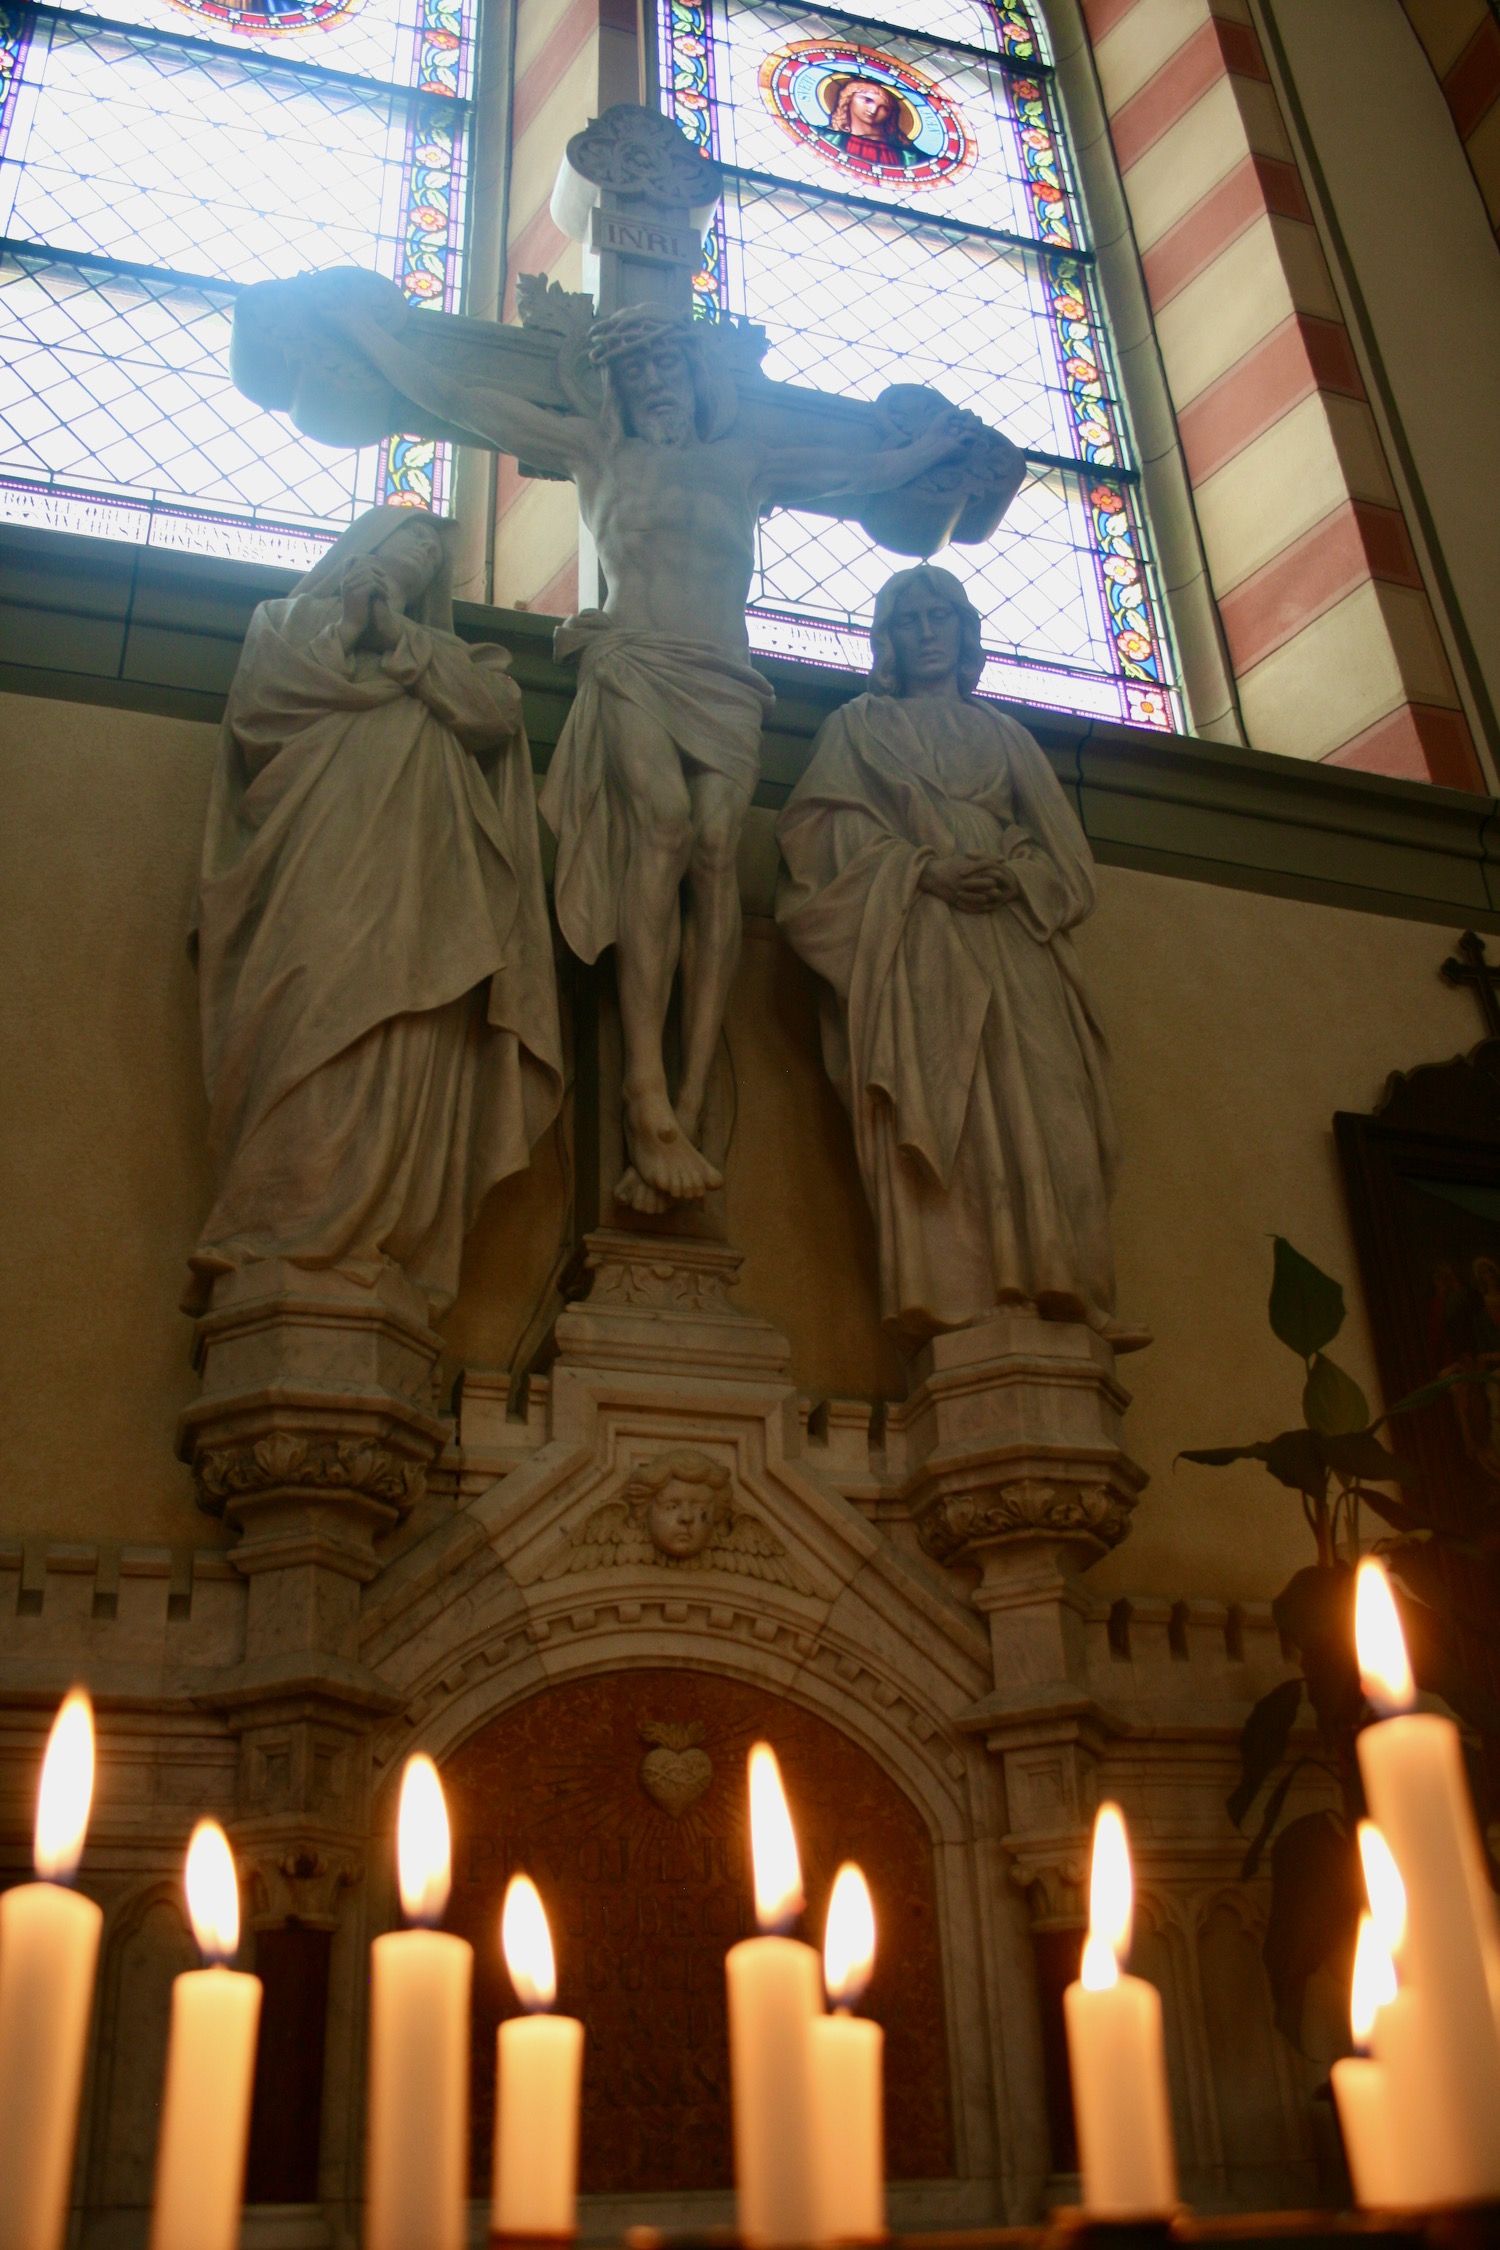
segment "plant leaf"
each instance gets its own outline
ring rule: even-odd
[[[1461,1384],[1487,1381],[1493,1378],[1493,1369],[1484,1368],[1474,1369],[1450,1369],[1442,1376],[1406,1395],[1388,1408],[1382,1419],[1387,1421],[1396,1415],[1415,1411],[1436,1401]]]
[[[1335,1814],[1326,1810],[1302,1815],[1283,1830],[1271,1851],[1272,1899],[1262,1954],[1272,1991],[1278,2028],[1299,2049],[1306,1983],[1320,1967],[1352,1946],[1363,1896],[1354,1841]]]
[[[1274,1237],[1274,1267],[1269,1303],[1270,1324],[1276,1336],[1307,1362],[1338,1334],[1346,1314],[1342,1287],[1305,1258],[1284,1237]]]
[[[1265,1461],[1269,1450],[1265,1442],[1250,1445],[1187,1450],[1183,1451],[1176,1457],[1204,1465],[1222,1466],[1245,1460]]]
[[[1370,1421],[1370,1410],[1362,1390],[1338,1365],[1320,1351],[1315,1354],[1303,1393],[1304,1417],[1310,1428],[1322,1435],[1334,1437],[1366,1432]]]
[[[1354,1573],[1347,1569],[1314,1564],[1298,1572],[1272,1603],[1272,1614],[1281,1634],[1298,1652],[1308,1693],[1325,1743],[1333,1744],[1341,1728],[1356,1723],[1363,1702],[1354,1644],[1353,1621]]]
[[[1291,1784],[1300,1770],[1303,1761],[1299,1761],[1288,1769],[1268,1797],[1258,1832],[1248,1848],[1241,1866],[1240,1875],[1242,1881],[1250,1882],[1258,1871],[1262,1856],[1284,1808]]]
[[[1349,1433],[1321,1435],[1319,1450],[1328,1466],[1344,1477],[1402,1484],[1409,1489],[1421,1488],[1422,1475],[1415,1465],[1389,1452],[1369,1429],[1360,1429]]]
[[[1265,1450],[1265,1462],[1271,1474],[1285,1486],[1304,1493],[1315,1499],[1322,1499],[1327,1492],[1328,1470],[1315,1433],[1305,1427],[1283,1433],[1271,1441]]]
[[[1236,1828],[1240,1828],[1257,1794],[1285,1754],[1290,1733],[1300,1707],[1304,1683],[1297,1677],[1279,1683],[1256,1703],[1246,1719],[1240,1738],[1241,1778],[1226,1801],[1226,1809]]]
[[[1434,1527],[1431,1519],[1424,1510],[1401,1499],[1362,1486],[1360,1502],[1396,1530],[1409,1535],[1431,1532]]]

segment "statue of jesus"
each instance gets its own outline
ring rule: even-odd
[[[885,492],[920,475],[963,445],[975,419],[950,408],[911,442],[876,453],[768,444],[737,428],[734,384],[712,366],[694,322],[652,306],[630,305],[592,324],[588,356],[604,377],[604,408],[597,418],[541,408],[488,381],[442,372],[359,308],[329,314],[402,395],[491,446],[574,481],[607,587],[603,610],[587,611],[558,629],[558,654],[578,657],[579,689],[543,789],[540,808],[559,838],[555,893],[559,923],[574,953],[589,963],[614,943],[625,1053],[624,1122],[629,1162],[615,1190],[618,1201],[653,1215],[723,1184],[698,1146],[711,1069],[742,938],[736,850],[757,777],[760,727],[772,690],[750,666],[745,620],[759,514],[837,494]],[[665,1021],[678,964],[682,975],[682,1070],[674,1102],[662,1056]]]

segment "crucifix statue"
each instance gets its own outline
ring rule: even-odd
[[[1472,987],[1483,1017],[1486,1038],[1500,1038],[1500,998],[1496,995],[1500,984],[1500,966],[1488,962],[1484,938],[1470,929],[1462,934],[1456,949],[1457,958],[1450,956],[1440,965],[1439,974],[1453,988]]]
[[[698,1146],[709,1078],[741,942],[736,846],[758,775],[759,735],[772,691],[750,665],[745,621],[758,516],[782,505],[856,518],[880,544],[911,555],[991,536],[1023,476],[1022,456],[1000,436],[920,386],[897,386],[867,404],[773,382],[760,371],[764,333],[739,323],[693,321],[690,289],[723,175],[664,117],[620,104],[569,142],[552,212],[599,262],[598,302],[523,276],[519,329],[411,310],[393,283],[350,269],[256,286],[238,300],[231,366],[240,389],[328,443],[365,444],[400,430],[512,452],[529,473],[572,479],[605,583],[604,603],[559,628],[558,654],[578,660],[579,689],[542,792],[541,809],[560,841],[554,895],[563,936],[585,962],[614,944],[624,1042],[625,1166],[616,1199],[648,1214],[701,1198],[722,1180]],[[673,984],[681,969],[683,1068],[673,1093],[662,1044]]]

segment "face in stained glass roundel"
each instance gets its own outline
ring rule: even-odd
[[[845,173],[861,180],[918,189],[961,174],[975,162],[975,143],[958,110],[921,71],[877,49],[840,42],[798,40],[775,51],[760,66],[760,89],[767,107],[785,131]]]
[[[172,0],[172,4],[189,16],[209,20],[231,31],[251,36],[292,33],[324,27],[343,20],[353,12],[359,0],[241,0]]]

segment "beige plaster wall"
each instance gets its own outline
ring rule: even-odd
[[[6,696],[0,705],[0,1300],[0,1534],[195,1545],[215,1536],[171,1450],[176,1412],[193,1391],[188,1325],[176,1308],[186,1254],[209,1196],[193,982],[184,944],[214,730],[186,722]],[[1106,867],[1081,949],[1111,1035],[1127,1160],[1116,1214],[1121,1303],[1158,1341],[1121,1368],[1135,1396],[1128,1432],[1152,1479],[1131,1542],[1095,1574],[1099,1590],[1250,1598],[1272,1593],[1303,1554],[1296,1504],[1257,1472],[1172,1471],[1180,1448],[1268,1434],[1296,1415],[1298,1370],[1264,1325],[1271,1233],[1281,1231],[1348,1283],[1353,1309],[1342,1357],[1372,1389],[1373,1370],[1330,1131],[1335,1109],[1371,1107],[1390,1069],[1449,1056],[1478,1035],[1473,1003],[1435,977],[1452,935],[1429,926]],[[763,912],[753,912],[727,1030],[738,1096],[728,1173],[732,1230],[747,1252],[741,1296],[791,1335],[799,1384],[813,1396],[872,1396],[900,1381],[877,1324],[873,1243],[843,1115],[821,1072],[814,987]],[[566,1219],[566,1156],[556,1136],[528,1174],[496,1191],[472,1236],[446,1342],[452,1363],[507,1366],[543,1301]],[[766,906],[769,816],[755,815],[745,874],[751,909]]]
[[[187,1250],[211,1198],[192,971],[186,947],[215,728],[158,716],[0,695],[0,1380],[0,1533],[177,1545],[212,1544],[217,1530],[196,1508],[189,1476],[172,1456],[176,1413],[194,1393],[190,1324],[177,1310]]]

